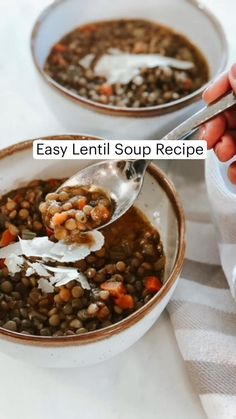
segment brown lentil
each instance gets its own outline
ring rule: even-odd
[[[126,264],[122,261],[118,261],[116,264],[116,269],[120,272],[124,272],[126,268]]]
[[[71,291],[72,296],[75,298],[79,298],[83,296],[84,295],[84,291],[83,288],[82,288],[79,286],[74,286]]]
[[[12,283],[10,281],[6,280],[7,281],[2,282],[0,286],[2,292],[7,293],[5,294],[10,294],[12,292],[13,288]]]
[[[64,305],[63,308],[63,312],[67,315],[69,315],[73,313],[73,308],[71,303],[68,303]]]
[[[57,295],[54,295],[54,302],[57,304],[61,304],[62,302],[62,300],[59,294],[55,294]]]
[[[87,309],[87,311],[88,315],[93,316],[98,312],[99,308],[97,304],[90,304]]]
[[[50,316],[49,320],[49,324],[52,326],[54,326],[54,327],[59,325],[60,323],[60,316],[58,314],[54,314]]]
[[[9,199],[7,203],[6,204],[6,209],[9,211],[11,211],[15,209],[17,205],[15,201]]]
[[[17,214],[17,211],[16,210],[12,210],[9,214],[9,219],[11,219],[11,220],[15,218]]]
[[[95,268],[89,268],[86,272],[86,274],[87,278],[91,279],[95,277],[96,273],[97,273]]]
[[[8,321],[2,326],[6,329],[11,331],[15,331],[13,332],[17,331],[17,325],[15,321],[11,320]]]
[[[24,209],[19,210],[19,216],[22,220],[26,220],[27,219],[29,215],[29,211],[28,210],[23,208]]]
[[[85,328],[80,328],[76,330],[76,334],[82,334],[87,332],[87,329]]]
[[[100,290],[99,296],[102,301],[105,301],[109,298],[110,294],[108,291],[102,290],[101,292]]]
[[[21,205],[22,208],[29,209],[30,207],[30,203],[27,201],[22,201],[20,205]]]
[[[80,329],[82,327],[82,323],[79,319],[75,318],[76,319],[71,320],[70,325],[71,328],[76,329]]]

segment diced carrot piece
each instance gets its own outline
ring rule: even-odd
[[[96,25],[92,24],[89,24],[85,26],[81,28],[80,27],[80,32],[84,33],[88,33],[89,34],[95,31],[96,29]]]
[[[54,45],[53,50],[56,52],[62,53],[66,51],[68,48],[66,45],[60,43],[56,43],[58,44]]]
[[[0,259],[0,269],[4,268],[5,266],[5,259]]]
[[[162,287],[162,283],[158,277],[154,276],[148,276],[150,277],[146,277],[145,282],[145,287],[149,292],[154,293],[158,292],[161,288]]]
[[[58,53],[53,56],[52,56],[51,60],[54,65],[57,65],[63,68],[67,67],[68,66],[68,62],[65,60],[61,54]]]
[[[102,84],[99,90],[100,94],[107,96],[112,96],[113,94],[113,89],[111,85],[106,84]]]
[[[193,87],[193,83],[191,79],[186,79],[183,83],[183,89],[187,91],[191,90]]]
[[[0,247],[4,247],[7,246],[12,243],[16,241],[16,237],[18,236],[11,234],[9,230],[5,230],[2,235],[0,242]]]
[[[119,297],[121,294],[125,294],[126,290],[124,286],[121,282],[113,281],[106,281],[100,285],[100,288],[103,290],[109,291],[110,295],[114,297]]]
[[[21,202],[23,198],[22,194],[20,193],[18,194],[14,197],[14,201],[17,203]]]
[[[68,218],[68,214],[65,212],[60,212],[62,213],[57,213],[53,216],[51,221],[54,226],[59,226],[63,224]]]
[[[84,206],[86,205],[87,201],[86,197],[81,197],[78,201],[78,208],[79,210],[83,210]]]
[[[107,306],[103,306],[105,307],[101,307],[101,309],[97,312],[96,317],[100,320],[102,321],[107,319],[110,315],[110,311]]]
[[[123,294],[125,295],[121,295],[116,299],[115,300],[116,305],[120,307],[122,309],[130,309],[134,308],[134,300],[132,296],[128,294]]]

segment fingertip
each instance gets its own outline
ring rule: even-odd
[[[229,73],[229,81],[234,92],[235,94],[236,92],[236,64],[234,64],[231,68],[230,72]]]
[[[220,97],[224,95],[225,93],[231,89],[229,78],[227,73],[224,73],[219,76],[216,80],[214,80],[204,92],[203,95],[203,100],[208,104],[212,103]]]
[[[208,149],[214,148],[215,145],[220,138],[225,134],[226,126],[226,120],[224,116],[225,115],[220,115],[210,121],[206,124],[205,125],[204,139],[207,141]]]
[[[205,103],[209,104],[211,100],[212,93],[212,89],[214,93],[214,86],[213,82],[209,82],[211,83],[209,85],[203,93],[202,95],[202,99],[203,99]]]
[[[207,126],[203,125],[199,128],[199,139],[201,140],[205,140],[206,131],[206,127]]]
[[[234,63],[231,68],[230,73],[232,77],[236,79],[236,63]]]
[[[235,185],[236,185],[236,162],[234,162],[229,166],[228,171],[228,177],[231,183]]]
[[[214,93],[214,85],[212,81],[210,84],[203,93],[202,98],[203,99],[205,103],[209,104],[211,102],[212,92],[213,91]]]
[[[222,162],[226,162],[228,161],[235,156],[236,152],[236,146],[233,137],[229,134],[227,134],[223,136],[221,140],[217,142],[214,148],[215,153],[220,161]]]

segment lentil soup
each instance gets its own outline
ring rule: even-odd
[[[51,50],[44,67],[46,74],[62,86],[76,94],[92,101],[108,105],[127,108],[143,108],[161,105],[183,98],[202,87],[209,79],[209,71],[207,61],[200,51],[183,35],[175,32],[169,28],[153,22],[144,20],[123,20],[118,20],[90,23],[77,28],[62,38]],[[142,67],[139,74],[127,83],[108,83],[106,78],[96,75],[95,67],[99,59],[113,50],[131,54],[159,54],[163,56],[193,63],[191,69],[180,69],[166,65],[158,65],[153,68]],[[86,66],[82,63],[86,60]]]
[[[80,283],[74,280],[62,286],[55,286],[53,292],[45,293],[38,286],[40,276],[36,274],[27,276],[23,266],[21,271],[10,276],[4,260],[0,260],[0,327],[25,334],[45,336],[62,336],[82,334],[93,330],[97,330],[118,322],[140,308],[152,298],[161,288],[165,264],[165,258],[159,234],[140,211],[133,206],[124,216],[111,225],[101,229],[105,239],[103,247],[99,250],[91,253],[84,259],[71,263],[64,263],[65,266],[76,268],[85,275],[90,285],[90,289],[84,289]],[[51,179],[47,181],[36,180],[21,188],[11,191],[0,198],[0,230],[1,236],[0,247],[3,248],[17,241],[19,237],[25,240],[29,240],[35,237],[49,235],[52,242],[56,240],[51,230],[45,227],[39,207],[48,193],[53,193],[64,180]],[[56,266],[55,261],[51,266]]]
[[[40,204],[39,208],[42,214],[44,222],[49,228],[53,230],[55,238],[70,243],[76,243],[83,242],[83,232],[97,228],[107,223],[111,218],[114,211],[115,203],[107,193],[101,188],[92,185],[86,186],[61,187],[59,191],[47,194],[44,202]]]

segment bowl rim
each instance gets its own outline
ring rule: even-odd
[[[38,63],[35,49],[37,36],[43,23],[54,10],[63,3],[65,3],[69,0],[56,0],[48,6],[40,13],[33,26],[30,39],[30,46],[32,59],[37,71],[46,84],[59,94],[71,101],[80,105],[84,108],[89,109],[104,114],[113,116],[134,117],[149,117],[167,114],[174,111],[181,109],[198,101],[201,97],[203,92],[212,80],[210,80],[200,88],[188,95],[184,97],[162,105],[152,106],[144,108],[125,108],[102,104],[83,97],[65,88],[48,76]],[[221,62],[215,76],[220,74],[225,69],[229,56],[229,47],[224,29],[221,23],[211,10],[197,0],[184,0],[200,11],[215,27],[220,37],[222,46],[222,53]]]
[[[184,210],[179,196],[172,182],[168,179],[163,171],[153,164],[148,167],[148,172],[164,191],[172,205],[178,225],[178,233],[179,233],[175,263],[170,274],[160,290],[152,299],[139,309],[124,319],[119,322],[102,329],[85,333],[81,335],[66,336],[60,337],[26,335],[10,331],[0,327],[0,337],[12,342],[28,345],[36,346],[53,347],[76,346],[94,343],[105,340],[126,330],[140,321],[158,305],[164,298],[169,291],[176,283],[180,274],[184,261],[186,246],[186,231]],[[34,139],[20,142],[0,150],[0,163],[4,159],[21,152],[27,151],[32,148]],[[87,138],[96,140],[97,139],[104,140],[101,137],[78,134],[63,134],[61,135],[53,135],[40,138],[43,140],[81,140]]]

